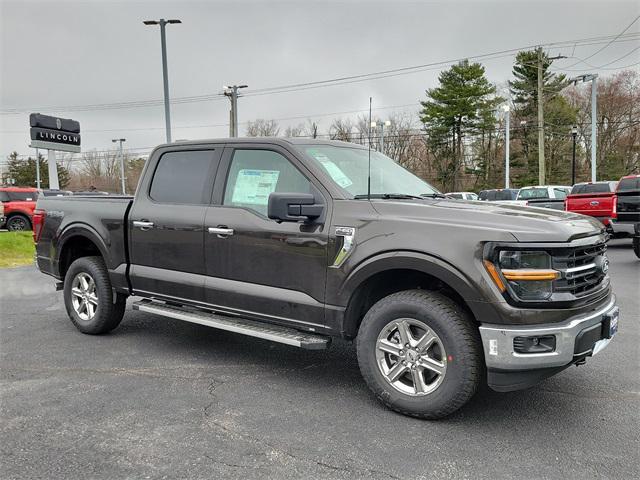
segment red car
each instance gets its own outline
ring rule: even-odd
[[[32,226],[32,218],[39,192],[38,189],[29,187],[0,187],[0,200],[4,206],[5,226],[10,231],[31,230]]]

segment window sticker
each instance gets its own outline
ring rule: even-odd
[[[267,205],[269,195],[275,191],[280,172],[271,170],[242,169],[238,173],[234,187],[232,199],[232,203],[236,204],[251,205]]]
[[[324,153],[318,152],[314,150],[310,150],[309,153],[320,163],[335,182],[340,186],[344,188],[351,186],[353,183],[349,177],[341,170],[339,166],[329,159]]]

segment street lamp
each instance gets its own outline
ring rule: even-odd
[[[120,160],[121,178],[121,182],[122,194],[126,196],[125,176],[125,172],[123,152],[123,148],[122,144],[127,140],[123,138],[113,139],[112,140],[113,143],[119,142],[119,154]]]
[[[576,181],[576,141],[578,130],[577,126],[575,125],[574,125],[571,130],[573,140],[572,153],[572,185],[575,185]]]
[[[596,124],[597,112],[597,82],[598,74],[585,74],[571,79],[570,80],[575,86],[578,81],[586,82],[591,81],[591,182],[596,182],[596,168],[597,132]]]
[[[509,189],[510,177],[510,165],[509,158],[510,154],[509,150],[510,146],[510,106],[507,104],[503,104],[502,108],[505,113],[505,189]]]
[[[169,97],[168,76],[167,59],[165,26],[168,24],[178,24],[183,22],[177,19],[164,20],[166,19],[160,19],[159,21],[151,20],[142,21],[146,26],[155,25],[160,25],[163,73],[164,95],[165,116],[166,128],[166,139],[167,143],[171,143],[171,133],[170,114]]]
[[[384,154],[384,127],[387,126],[387,127],[391,125],[391,121],[390,120],[386,120],[386,121],[380,123],[381,132],[380,151],[380,152]],[[374,121],[370,123],[372,128],[376,128],[378,123]]]

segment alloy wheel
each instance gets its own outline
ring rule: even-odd
[[[98,299],[95,282],[91,276],[85,272],[80,272],[73,279],[71,291],[73,309],[81,320],[88,321],[92,319],[95,315],[98,307]]]

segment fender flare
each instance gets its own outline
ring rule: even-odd
[[[65,251],[65,246],[68,241],[74,238],[83,237],[95,244],[99,250],[106,264],[109,260],[108,253],[108,248],[102,237],[100,235],[94,228],[86,224],[80,223],[74,223],[67,226],[60,235],[57,247],[57,253],[55,261],[59,271],[61,266],[60,261]]]
[[[390,251],[370,257],[361,262],[345,280],[338,293],[339,305],[345,305],[348,311],[355,294],[363,283],[373,276],[384,271],[402,269],[418,271],[427,274],[444,282],[460,296],[471,310],[476,319],[481,318],[486,315],[486,308],[487,302],[478,289],[464,273],[449,263],[435,256],[415,251]]]

